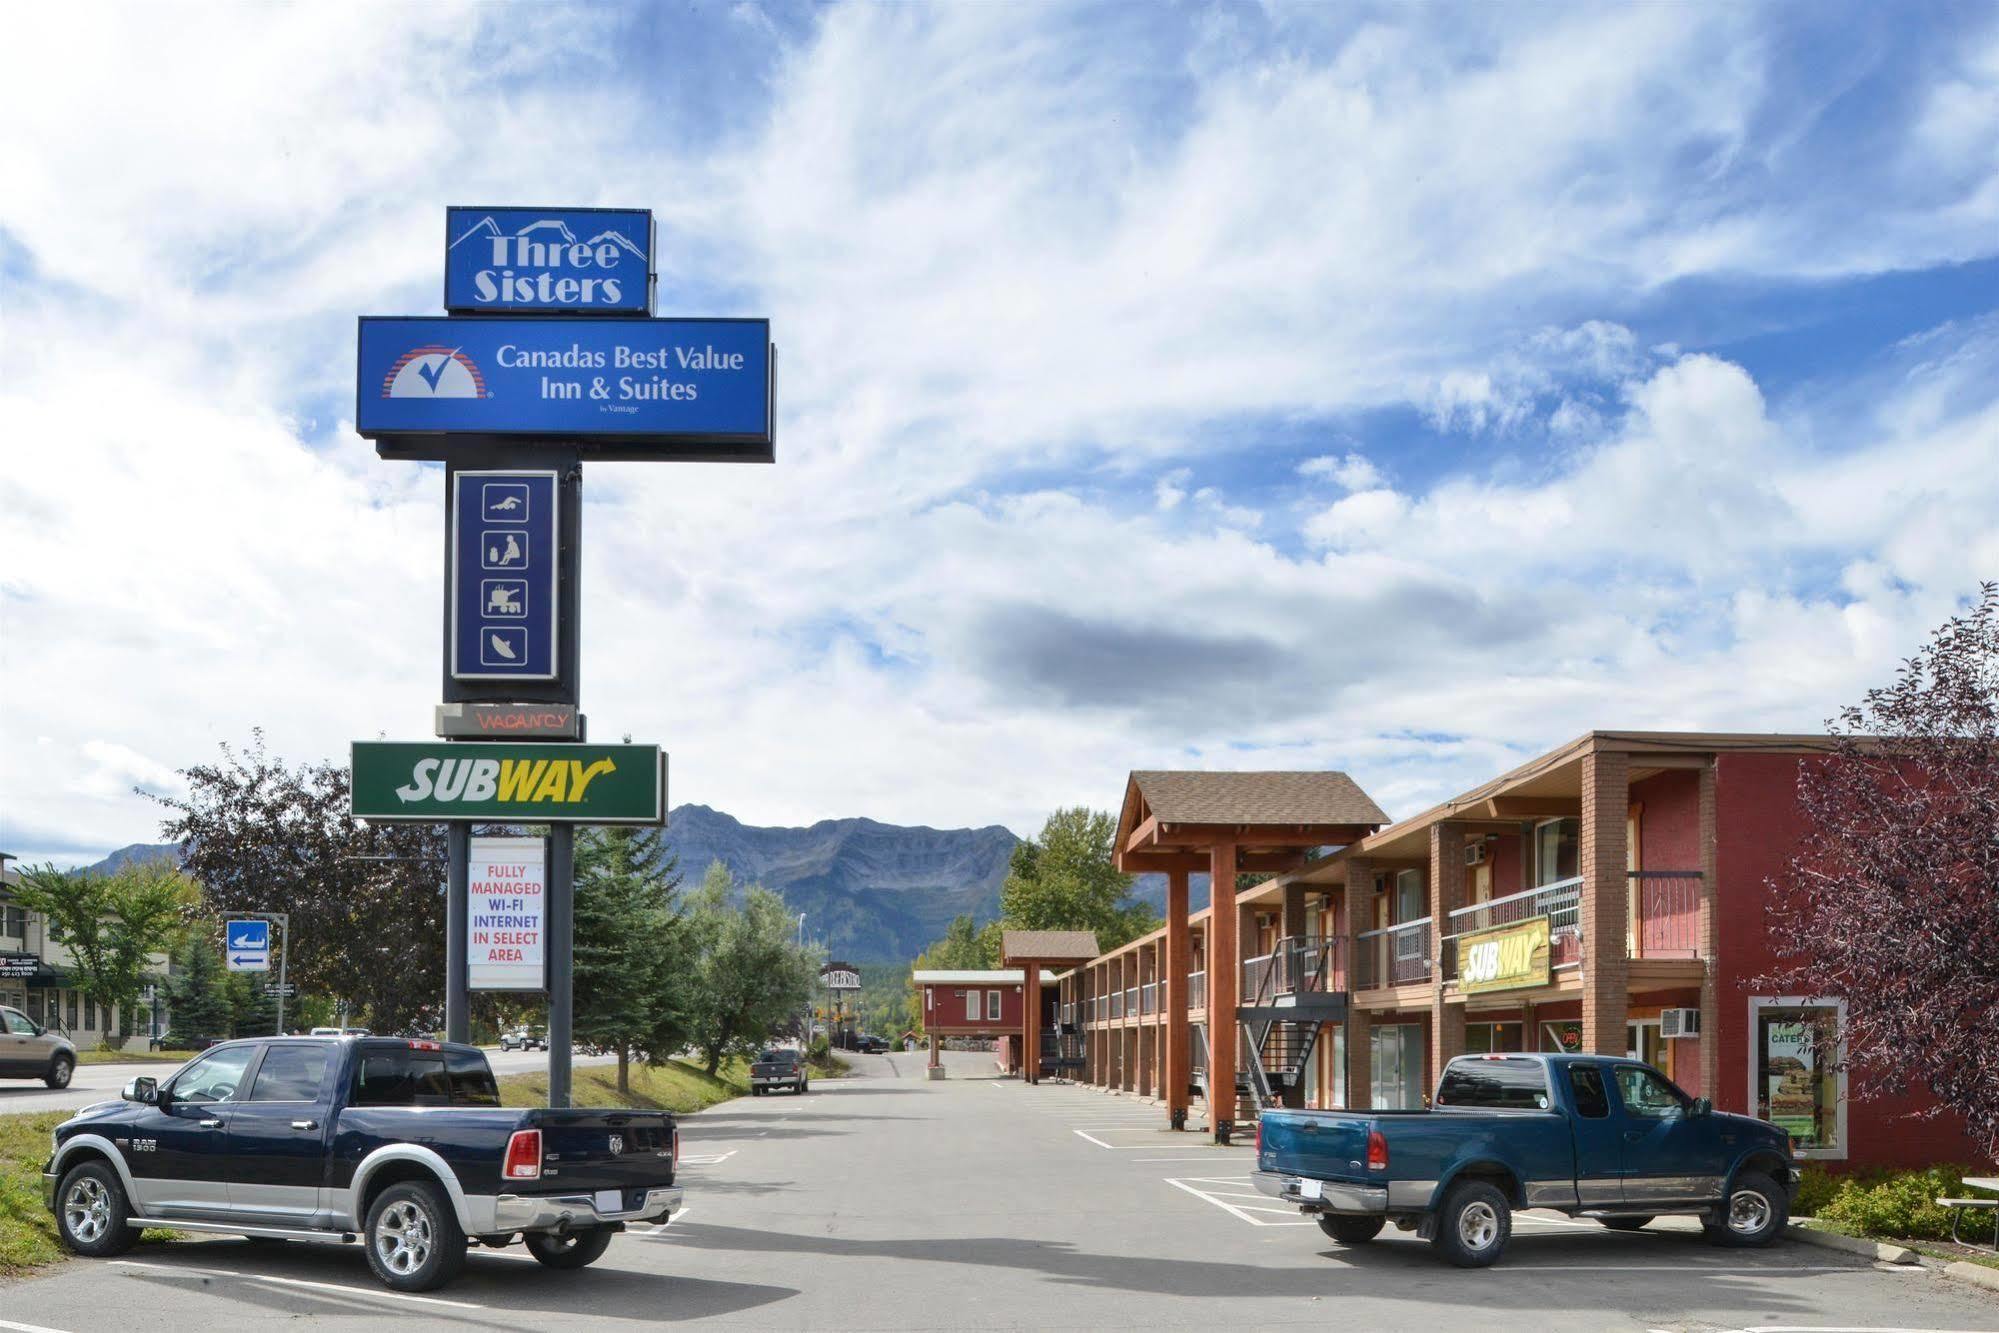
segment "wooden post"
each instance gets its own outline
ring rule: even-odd
[[[1237,1025],[1238,983],[1240,967],[1235,889],[1237,849],[1233,843],[1216,843],[1210,851],[1211,904],[1207,978],[1207,1004],[1209,1048],[1208,1088],[1210,1131],[1214,1142],[1225,1145],[1230,1142],[1236,1108]]]
[[[1167,990],[1165,1084],[1170,1128],[1185,1130],[1189,1107],[1190,1060],[1191,1052],[1188,1013],[1188,979],[1191,968],[1191,927],[1189,921],[1189,873],[1183,870],[1168,872],[1167,911]]]
[[[1041,995],[1040,964],[1034,960],[1026,960],[1025,965],[1024,1008],[1022,1027],[1023,1031],[1022,1076],[1027,1084],[1038,1083],[1040,1068],[1040,1023]]]

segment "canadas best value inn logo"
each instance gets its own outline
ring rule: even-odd
[[[427,345],[409,349],[391,365],[383,380],[382,398],[485,398],[490,396],[481,370],[461,349]]]

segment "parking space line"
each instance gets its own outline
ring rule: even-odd
[[[1098,1139],[1080,1129],[1073,1129],[1072,1133],[1101,1148],[1113,1150],[1113,1146]]]
[[[1166,1183],[1170,1184],[1228,1213],[1249,1225],[1260,1227],[1315,1225],[1311,1220],[1273,1222],[1251,1215],[1250,1210],[1214,1197],[1181,1179],[1168,1179]]]
[[[382,1299],[453,1308],[480,1310],[488,1308],[479,1304],[405,1293],[260,1274],[245,1274],[236,1271],[183,1265],[151,1263],[120,1258],[112,1261],[122,1266],[183,1276],[190,1274],[223,1277],[262,1283],[333,1292],[356,1297]]]
[[[58,1330],[41,1326],[0,1319],[0,1329],[13,1330],[17,1333],[66,1333],[66,1330]]]

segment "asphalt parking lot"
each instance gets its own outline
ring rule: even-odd
[[[1370,1246],[1344,1251],[1249,1187],[1250,1154],[1162,1130],[1157,1108],[1079,1088],[990,1079],[985,1056],[952,1056],[952,1081],[923,1081],[922,1055],[860,1058],[860,1078],[815,1084],[807,1096],[739,1100],[685,1120],[682,1180],[689,1206],[669,1227],[626,1233],[593,1268],[572,1274],[544,1270],[519,1249],[474,1252],[460,1281],[424,1297],[391,1293],[372,1282],[360,1251],[219,1240],[139,1247],[125,1261],[70,1263],[45,1276],[0,1287],[0,1329],[98,1330],[143,1314],[147,1325],[215,1330],[264,1328],[279,1319],[355,1329],[388,1318],[411,1328],[548,1329],[637,1321],[793,1329],[1236,1327],[1313,1324],[1363,1329],[1702,1330],[1999,1330],[1999,1300],[1918,1269],[1897,1270],[1793,1243],[1753,1252],[1715,1250],[1684,1230],[1622,1234],[1550,1215],[1523,1216],[1502,1266],[1478,1272],[1445,1267],[1419,1241],[1391,1232]]]

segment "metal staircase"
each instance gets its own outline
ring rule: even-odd
[[[1304,935],[1281,940],[1273,954],[1244,963],[1244,980],[1254,986],[1236,1011],[1241,1039],[1236,1086],[1239,1095],[1250,1098],[1259,1110],[1282,1103],[1286,1093],[1301,1087],[1323,1023],[1344,1021],[1346,1013],[1346,994],[1330,989],[1337,942]]]
[[[1085,1068],[1083,1037],[1079,1029],[1073,1024],[1064,1024],[1057,1028],[1042,1028],[1040,1035],[1040,1065],[1043,1072],[1072,1078]]]

